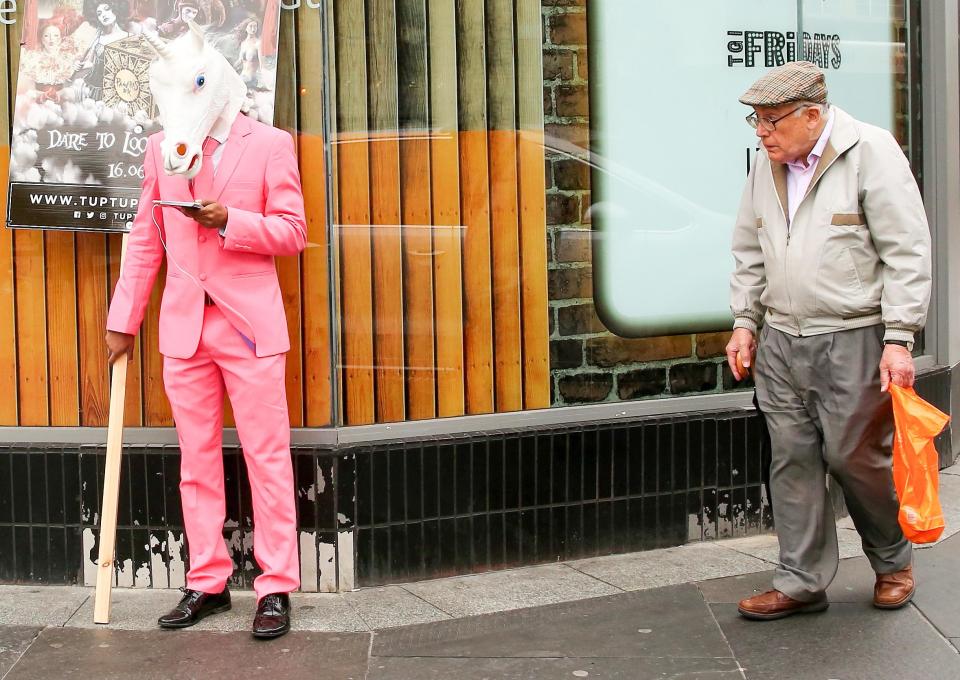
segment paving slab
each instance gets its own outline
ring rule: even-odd
[[[88,588],[65,586],[30,586],[4,585],[0,599],[0,625],[29,626],[61,626],[71,617],[92,594],[93,590]]]
[[[3,680],[66,680],[96,678],[100,680],[169,680],[173,678],[235,679],[239,677],[265,677],[289,680],[363,680],[366,671],[369,634],[290,633],[275,641],[257,641],[247,634],[194,631],[185,636],[173,630],[156,632],[69,628],[46,628]]]
[[[831,602],[868,603],[872,601],[875,576],[866,557],[841,559],[836,577],[828,589],[828,596]],[[766,571],[711,580],[697,583],[706,602],[713,604],[737,604],[741,599],[770,590],[772,586],[773,571]]]
[[[779,543],[775,534],[769,534],[719,541],[716,545],[743,553],[768,562],[774,565],[779,563]],[[863,552],[861,539],[848,518],[842,518],[837,525],[837,534],[839,557],[843,559],[862,556]]]
[[[375,656],[502,658],[507,657],[540,657],[547,658],[580,657],[633,658],[646,657],[733,658],[710,611],[693,584],[616,595],[484,616],[480,616],[376,632],[371,653]]]
[[[957,596],[957,574],[960,567],[960,536],[955,536],[929,550],[915,551],[914,566],[917,582],[917,589],[914,599],[914,603],[937,629],[946,637],[960,637],[960,609]]]
[[[652,658],[630,659],[567,658],[553,659],[536,658],[486,659],[438,658],[387,658],[371,658],[368,680],[475,680],[528,680],[536,678],[583,678],[609,680],[648,680],[668,678],[682,678],[686,680],[739,680],[742,676],[734,659],[672,659]]]
[[[941,475],[947,475],[960,476],[960,463],[955,463],[955,464],[944,469],[940,471]]]
[[[13,626],[0,626],[0,678],[4,677],[5,673],[13,666],[43,629],[39,627]]]
[[[777,537],[773,533],[719,541],[720,545],[727,549],[734,550],[748,556],[765,561],[770,565],[776,566],[779,561],[779,546]]]
[[[182,596],[181,592],[168,590],[113,589],[110,622],[106,625],[93,623],[93,597],[65,624],[70,627],[144,631],[157,629],[157,618],[174,607]],[[340,595],[332,594],[295,593],[291,596],[292,610],[292,630],[334,632],[361,632],[369,630],[367,625],[350,605]],[[250,631],[256,608],[256,597],[254,593],[233,591],[231,595],[232,609],[227,612],[208,617],[190,629],[199,631]]]
[[[439,609],[455,617],[461,617],[576,600],[617,593],[621,590],[562,564],[495,572],[481,575],[457,577],[404,585],[405,589]]]
[[[944,532],[936,543],[923,547],[932,547],[956,535],[960,530],[960,465],[955,465],[948,469],[951,473],[943,474],[946,470],[941,472],[939,494],[945,522]]]
[[[401,587],[392,586],[365,589],[343,594],[343,599],[351,606],[370,629],[381,629],[451,619],[450,615],[442,611]]]
[[[654,588],[732,575],[763,571],[771,568],[769,563],[755,557],[711,543],[692,543],[679,547],[607,557],[580,560],[568,563],[574,568],[624,590],[630,591]]]
[[[748,621],[739,616],[734,605],[718,604],[711,607],[748,680],[887,680],[943,680],[960,677],[960,656],[912,606],[896,611],[880,611],[867,604],[834,603],[823,613],[803,615],[767,622]]]

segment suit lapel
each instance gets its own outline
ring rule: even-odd
[[[213,180],[212,199],[218,201],[226,185],[234,173],[246,149],[247,143],[247,137],[251,131],[251,125],[245,114],[238,114],[233,125]]]

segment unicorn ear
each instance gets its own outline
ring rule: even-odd
[[[205,43],[205,31],[192,20],[186,22],[194,39],[194,44],[197,49],[201,50]]]

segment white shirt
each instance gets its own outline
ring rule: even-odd
[[[227,140],[225,139],[221,140],[214,137],[219,143],[218,147],[215,150],[211,157],[211,160],[213,164],[214,174],[217,169],[225,147]]]

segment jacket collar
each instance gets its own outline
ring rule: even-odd
[[[841,156],[858,142],[860,137],[856,122],[854,118],[838,107],[831,105],[831,110],[834,116],[833,128],[813,176],[809,184],[804,198],[809,195],[822,176],[834,161]],[[784,216],[788,215],[787,165],[782,163],[770,161],[772,175],[777,193]]]

